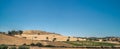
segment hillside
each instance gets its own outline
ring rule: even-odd
[[[46,35],[50,34],[61,35],[59,34],[53,33],[44,31],[38,30],[27,30],[23,31],[23,34],[32,35],[37,35],[35,34],[42,35]]]
[[[14,45],[21,45],[25,43],[27,44],[31,44],[32,42],[35,43],[39,42],[43,43],[45,42],[39,41],[34,41],[22,38],[20,38],[12,36],[1,34],[0,35],[0,44],[5,44],[12,45],[16,44]]]
[[[16,37],[28,39],[33,40],[41,40],[39,41],[43,40],[46,41],[44,40],[53,41],[54,38],[55,40],[56,41],[67,41],[68,39],[68,37],[69,37],[69,41],[77,41],[78,40],[85,41],[85,39],[77,38],[74,37],[65,36],[55,33],[45,32],[47,31],[34,30],[27,30],[23,31],[24,32],[20,35],[15,35]]]
[[[72,45],[62,42],[52,42],[44,41],[40,41],[32,40],[34,41],[22,38],[14,37],[16,36],[11,36],[3,34],[0,34],[0,44],[15,45],[21,45],[25,43],[28,45],[32,43],[33,42],[34,43],[38,43],[39,42],[43,44],[44,45],[48,45],[61,46],[70,46]]]

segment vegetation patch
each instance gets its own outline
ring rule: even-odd
[[[29,48],[31,47],[27,46],[22,45],[21,47],[20,45],[18,49],[31,49]]]
[[[119,44],[106,43],[100,42],[87,41],[66,41],[65,43],[71,44],[75,46],[115,46]]]
[[[51,45],[47,45],[44,47],[56,47],[52,45]]]
[[[8,49],[18,49],[14,46],[13,46]]]
[[[0,49],[7,49],[9,47],[7,45],[1,44],[0,47]]]

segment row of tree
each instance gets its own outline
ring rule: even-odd
[[[15,46],[10,46],[3,44],[1,44],[0,47],[0,49],[30,49],[30,47],[28,46],[22,45],[18,46],[18,48]]]
[[[53,42],[57,40],[57,38],[53,38],[52,42],[53,40]],[[70,41],[70,35],[67,40],[65,41]],[[49,41],[49,37],[46,37],[46,40]],[[76,41],[79,41],[79,39],[78,37]]]
[[[24,32],[21,30],[16,30],[18,31],[14,30],[10,30],[12,31],[8,31],[8,35],[20,35]]]
[[[20,35],[24,32],[21,30],[10,30],[12,31],[8,31],[8,33],[4,32],[0,32],[0,34],[7,34],[12,36],[13,35]]]
[[[0,34],[5,34],[5,32],[0,32]]]

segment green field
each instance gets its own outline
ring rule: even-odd
[[[114,44],[110,43],[99,42],[87,41],[68,41],[64,43],[66,43],[71,44],[75,46],[118,46],[118,44]],[[120,46],[120,45],[119,44],[119,46]]]

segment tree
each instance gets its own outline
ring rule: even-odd
[[[70,41],[70,39],[67,39],[67,41]]]
[[[21,45],[23,46],[19,46],[18,49],[31,49],[27,46]]]
[[[67,37],[70,39],[70,36]]]
[[[70,41],[70,35],[67,40],[68,41]]]
[[[79,41],[79,39],[78,37],[76,41]]]
[[[8,46],[3,44],[1,46],[0,44],[0,49],[8,49]]]
[[[47,36],[46,38],[47,42],[49,39]]]
[[[19,34],[21,35],[23,32],[22,30],[19,30],[18,33]]]
[[[13,46],[8,49],[18,49],[14,46]]]
[[[17,30],[19,31],[14,30],[10,30],[12,31],[8,31],[8,35],[12,35],[10,36],[15,35],[20,35],[24,32],[21,30]]]
[[[37,34],[40,35],[40,33]]]
[[[37,46],[33,43],[29,44],[32,46]]]
[[[12,35],[12,32],[10,31],[8,31],[8,35]]]
[[[52,45],[51,45],[47,45],[44,47],[56,47]]]
[[[4,32],[0,32],[0,34],[7,34]]]
[[[36,46],[40,47],[44,46],[42,44],[38,42],[37,44],[36,42]]]
[[[28,44],[25,43],[22,45],[26,46]]]
[[[16,33],[16,31],[14,30],[8,31],[8,34],[11,35],[15,35]]]
[[[53,38],[53,42],[56,41],[56,38]]]

